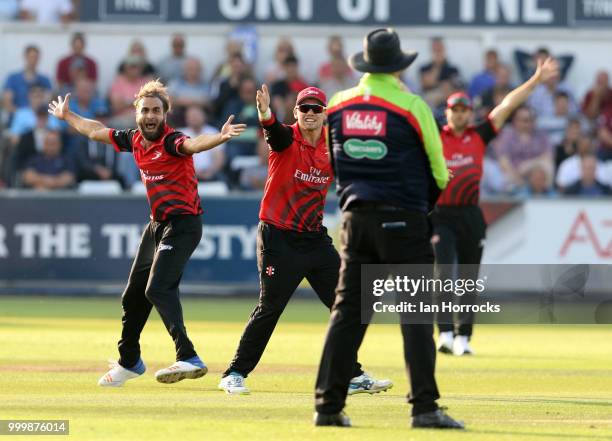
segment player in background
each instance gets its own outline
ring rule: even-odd
[[[298,95],[293,113],[297,122],[290,126],[280,123],[270,109],[270,96],[267,86],[263,85],[256,95],[259,116],[269,148],[269,170],[259,215],[260,219],[257,236],[257,258],[261,289],[259,301],[252,313],[241,338],[235,355],[219,384],[219,388],[231,394],[248,394],[249,390],[245,384],[245,379],[258,363],[285,307],[302,280],[306,278],[323,303],[329,308],[333,305],[340,266],[340,258],[322,222],[326,195],[333,178],[324,128],[326,99],[325,92],[315,87],[304,88]],[[393,387],[391,380],[377,380],[363,371],[360,364],[355,364],[347,393],[377,393]]]
[[[139,338],[153,306],[157,309],[176,347],[176,363],[154,374],[160,383],[173,383],[187,378],[194,379],[206,374],[207,368],[197,354],[185,328],[178,289],[185,265],[199,242],[202,234],[202,210],[198,193],[192,155],[216,147],[245,131],[245,124],[232,125],[233,115],[229,117],[218,135],[201,135],[192,139],[168,126],[166,120],[171,104],[166,87],[160,81],[150,81],[141,88],[134,102],[137,129],[127,130],[110,129],[98,121],[83,118],[69,110],[70,93],[49,104],[49,113],[65,121],[78,132],[92,140],[112,145],[116,151],[133,154],[147,192],[147,197],[151,210],[150,221],[143,233],[122,298],[123,313],[121,338],[118,343],[120,358],[98,382],[99,386],[121,386],[127,381],[143,374],[146,368],[141,356]]]
[[[478,276],[485,238],[486,223],[478,203],[483,160],[487,145],[497,134],[511,114],[528,98],[537,85],[559,75],[558,62],[551,58],[538,62],[537,70],[531,78],[508,94],[497,107],[492,110],[485,121],[475,125],[469,124],[473,115],[471,99],[463,92],[452,94],[447,100],[446,116],[448,123],[440,131],[447,166],[454,176],[440,196],[431,217],[434,225],[434,234],[432,238],[440,279],[453,279],[453,265],[456,261],[458,265],[457,278],[475,280]],[[443,312],[438,314],[439,341],[438,348],[439,352],[460,355],[473,353],[469,343],[473,330],[474,313],[460,313],[456,324],[451,313]],[[473,295],[466,294],[460,297],[462,303],[468,304],[473,303]],[[452,301],[455,296],[451,294],[438,296],[440,302]]]

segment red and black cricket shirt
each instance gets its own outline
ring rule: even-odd
[[[303,232],[308,231],[319,231],[322,225],[324,206],[327,193],[333,177],[324,131],[316,146],[310,145],[303,137],[297,123],[290,126],[281,124],[272,113],[271,119],[261,122],[270,151],[269,158],[268,176],[265,186],[259,216],[261,220],[281,229]]]
[[[192,156],[182,154],[179,148],[188,137],[182,133],[175,130],[166,125],[160,138],[147,148],[142,147],[144,139],[140,130],[133,129],[127,130],[120,130],[110,129],[110,138],[116,151],[121,152],[131,152],[140,171],[142,181],[146,188],[147,196],[151,210],[151,218],[156,221],[163,221],[172,216],[181,215],[198,215],[203,212],[200,202]]]
[[[455,176],[450,179],[447,186],[442,192],[436,205],[450,205],[454,206],[471,205],[477,205],[479,201],[480,183],[483,171],[483,160],[487,145],[497,134],[496,130],[491,121],[488,119],[480,124],[468,126],[464,132],[458,136],[452,130],[449,125],[445,125],[440,132],[446,164]]]

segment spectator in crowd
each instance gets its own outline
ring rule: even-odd
[[[18,18],[19,12],[20,11],[19,6],[18,0],[0,0],[0,22],[10,21]]]
[[[57,85],[58,89],[63,90],[67,87],[71,88],[74,84],[75,79],[75,73],[83,71],[83,76],[95,83],[97,80],[97,66],[95,61],[84,53],[86,43],[84,34],[80,32],[75,32],[71,39],[71,46],[72,52],[60,60],[57,66],[56,75]]]
[[[216,67],[211,80],[211,94],[214,96],[218,95],[220,84],[232,74],[231,59],[237,55],[241,57],[244,62],[243,50],[243,46],[241,41],[231,39],[227,41],[225,49],[226,55],[225,59]]]
[[[70,101],[70,109],[74,112],[85,118],[92,119],[97,119],[108,116],[109,111],[106,102],[97,96],[94,82],[86,78],[80,78],[75,81],[73,97]],[[68,125],[62,121],[62,129],[66,131],[66,136],[65,151],[70,154],[75,151],[77,141],[85,139],[81,136],[77,136],[77,133]]]
[[[188,58],[185,51],[186,44],[184,35],[179,33],[173,35],[171,39],[171,53],[158,62],[158,70],[160,78],[164,83],[168,84],[173,81],[177,81],[183,78],[184,72],[184,64]]]
[[[265,74],[265,80],[267,84],[272,84],[277,81],[284,79],[285,75],[285,69],[284,62],[290,57],[296,57],[296,53],[292,42],[288,37],[280,37],[278,41],[274,55],[274,63],[270,65]]]
[[[282,64],[284,73],[280,79],[271,84],[270,89],[272,108],[277,109],[283,109],[287,100],[287,96],[292,93],[296,93],[309,86],[302,77],[299,71],[299,60],[294,56],[289,56]]]
[[[282,65],[283,74],[282,78],[272,84],[271,87],[272,94],[274,94],[274,88],[285,91],[288,90],[298,92],[307,87],[308,85],[300,73],[299,68],[299,60],[294,56],[290,56],[286,59],[285,59]],[[287,93],[285,92],[281,94]]]
[[[421,67],[419,71],[421,93],[428,105],[433,109],[435,118],[439,121],[444,121],[445,100],[448,96],[462,88],[459,70],[447,60],[445,45],[441,37],[436,37],[431,40],[431,47],[432,61]]]
[[[61,137],[58,132],[50,131],[44,135],[42,152],[37,154],[28,161],[22,175],[22,182],[24,186],[39,190],[52,190],[69,188],[75,185],[75,167],[73,161],[62,153]]]
[[[137,58],[142,60],[143,67],[143,75],[153,77],[156,73],[155,67],[148,61],[146,50],[143,44],[140,40],[134,40],[130,45],[127,56],[120,64],[118,70],[119,74],[124,74],[127,66],[127,59]]]
[[[74,7],[71,0],[21,0],[20,5],[20,17],[22,20],[35,21],[40,24],[68,23],[75,18]]]
[[[497,152],[500,166],[505,177],[512,187],[519,188],[524,185],[529,172],[534,165],[540,165],[551,177],[553,164],[552,149],[546,133],[535,130],[535,117],[532,110],[527,107],[521,107],[515,111],[511,126],[506,126],[493,143]]]
[[[221,144],[216,148],[201,152],[193,156],[196,175],[199,181],[225,181],[223,170],[226,161],[225,154],[225,144]],[[190,105],[186,110],[185,115],[185,119],[187,126],[178,130],[191,138],[204,134],[216,134],[220,132],[217,129],[206,122],[206,114],[199,105]]]
[[[6,169],[4,172],[5,180],[13,185],[15,185],[19,176],[25,165],[30,159],[43,150],[43,141],[47,133],[58,126],[48,123],[52,119],[57,121],[57,119],[49,115],[47,111],[46,105],[36,108],[34,126],[27,131],[21,134],[18,138],[13,140],[14,143],[8,142],[6,148]]]
[[[23,134],[33,129],[37,124],[37,113],[42,108],[46,108],[49,97],[44,87],[35,83],[30,88],[28,95],[28,105],[17,109],[13,116],[10,127],[9,132],[11,142],[14,146]],[[59,130],[61,126],[60,122],[54,117],[47,118],[47,127],[51,130]]]
[[[143,58],[133,55],[131,55],[123,61],[124,73],[118,74],[111,86],[109,95],[112,115],[111,125],[115,127],[121,128],[132,127],[134,118],[133,111],[133,106],[134,98],[142,86],[152,78],[144,74],[145,62]]]
[[[247,125],[247,129],[243,132],[241,136],[228,141],[226,145],[226,171],[232,185],[237,184],[237,175],[231,166],[232,160],[239,156],[252,156],[256,155],[257,134],[259,129],[259,121],[255,101],[255,97],[257,86],[255,79],[251,77],[246,77],[241,81],[239,89],[239,96],[228,102],[223,112],[224,118],[235,115],[234,124],[242,123]]]
[[[49,92],[52,88],[50,79],[45,75],[39,73],[37,69],[40,57],[40,52],[37,46],[29,45],[24,50],[25,67],[24,70],[10,74],[5,82],[3,96],[3,107],[7,112],[12,113],[18,108],[30,105],[28,99],[29,90],[33,84],[39,85]]]
[[[558,93],[564,93],[568,100],[568,107],[569,113],[573,115],[578,112],[578,107],[571,91],[568,85],[559,82],[559,78],[553,77],[547,81],[538,85],[528,100],[528,103],[539,117],[554,117],[555,113],[555,98]]]
[[[555,157],[554,161],[555,165],[555,170],[559,170],[559,166],[563,161],[577,152],[578,141],[580,138],[582,131],[582,126],[581,121],[577,118],[570,118],[566,126],[563,138],[558,144],[555,149]]]
[[[479,110],[477,114],[479,118],[485,118],[493,108],[500,104],[504,97],[514,88],[511,79],[511,72],[508,66],[498,62],[495,72],[495,78],[494,85],[486,90],[475,100]]]
[[[536,196],[539,197],[552,197],[557,196],[556,191],[552,188],[550,176],[545,168],[537,164],[529,170],[527,177],[527,182],[525,188],[520,192],[518,196],[527,198]]]
[[[542,61],[552,56],[549,50],[545,47],[541,47],[532,53],[519,49],[514,51],[514,56],[521,81],[525,81],[531,77],[535,71],[538,61]],[[574,55],[565,54],[565,55],[554,56],[560,67],[560,81],[564,81],[574,60]]]
[[[337,92],[341,90],[347,89],[355,85],[356,80],[351,69],[346,70],[347,62],[343,59],[332,59],[329,63],[330,74],[326,76],[323,80],[320,80],[320,88],[325,92],[327,96],[332,96]]]
[[[540,130],[546,132],[552,145],[558,145],[562,140],[564,136],[566,127],[570,119],[576,115],[570,113],[570,105],[569,98],[566,92],[559,91],[554,94],[554,115],[538,115],[536,127]]]
[[[561,162],[558,168],[555,182],[557,187],[562,191],[580,180],[582,171],[581,166],[582,159],[587,156],[591,156],[595,155],[595,150],[593,144],[593,139],[587,133],[579,135],[576,145],[576,152]],[[606,168],[604,162],[598,161],[596,169],[596,176],[599,181],[609,185],[611,180],[606,173]]]
[[[445,44],[441,37],[434,37],[431,41],[431,50],[432,60],[423,66],[421,66],[419,70],[421,82],[421,88],[424,93],[438,88],[441,82],[452,80],[460,76],[459,70],[447,60]]]
[[[258,137],[257,148],[257,153],[259,160],[258,164],[242,169],[240,176],[240,187],[244,190],[250,191],[257,190],[263,190],[267,181],[268,171],[268,164],[269,148],[263,134]]]
[[[77,181],[90,180],[102,181],[115,180],[122,183],[122,179],[118,172],[119,154],[113,150],[115,149],[110,149],[104,144],[96,142],[81,136],[77,138],[73,149],[77,172]]]
[[[496,72],[500,64],[497,51],[493,49],[490,49],[486,51],[484,59],[484,70],[473,77],[468,88],[468,94],[473,98],[480,96],[484,92],[493,88],[496,84]]]
[[[481,181],[481,200],[489,198],[512,193],[513,187],[511,183],[506,178],[496,158],[494,149],[489,149],[483,159],[483,173]]]
[[[245,62],[241,54],[235,53],[230,58],[229,63],[230,69],[229,76],[220,83],[214,104],[216,118],[219,119],[222,117],[224,108],[228,102],[238,97],[238,93],[240,84],[244,78],[249,76],[250,71],[249,67]]]
[[[186,108],[193,105],[196,105],[211,111],[210,92],[209,86],[204,82],[202,74],[202,66],[199,60],[195,58],[187,58],[184,63],[184,75],[180,78],[169,83],[168,87],[172,100],[174,109],[173,111],[172,120],[175,124],[180,126],[185,124],[184,116]]]
[[[587,93],[584,98],[582,105],[582,110],[585,116],[591,120],[595,120],[603,113],[612,113],[612,89],[609,83],[609,76],[608,72],[604,70],[600,70],[596,75],[595,82],[591,89]]]
[[[587,154],[582,157],[580,162],[581,174],[579,181],[565,189],[564,194],[569,195],[593,197],[606,196],[612,194],[611,188],[601,182],[596,178],[597,162],[597,157],[593,154]]]
[[[598,154],[599,158],[605,161],[612,160],[612,108],[606,108],[608,109],[603,109],[597,121],[597,131],[599,143],[599,149]]]
[[[330,58],[327,61],[320,65],[318,72],[318,79],[320,84],[330,81],[334,81],[339,76],[344,78],[349,77],[353,77],[354,73],[348,64],[344,51],[342,39],[339,35],[333,35],[328,38],[327,50]],[[340,67],[342,64],[342,72],[340,72]]]

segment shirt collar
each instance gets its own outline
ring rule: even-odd
[[[383,85],[397,89],[397,90],[401,90],[400,80],[392,74],[384,73],[367,73],[362,76],[359,82],[360,86],[371,86],[375,84],[379,85]]]
[[[326,143],[326,131],[324,126],[322,129],[322,134],[320,138],[317,146],[313,146],[303,137],[298,125],[297,121],[296,124],[295,122],[291,127],[293,128],[294,134],[294,139],[301,144],[313,148],[319,147],[322,143]]]

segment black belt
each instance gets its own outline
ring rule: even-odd
[[[347,211],[377,211],[394,212],[407,211],[405,208],[401,207],[373,201],[357,201],[350,204]]]

